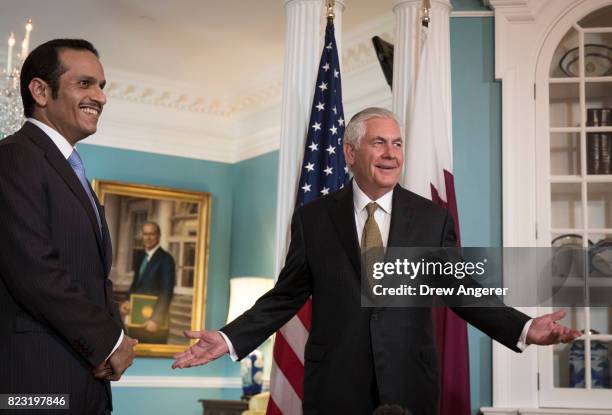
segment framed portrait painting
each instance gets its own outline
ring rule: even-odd
[[[113,246],[113,254],[110,278],[113,283],[113,296],[118,306],[128,335],[139,340],[136,350],[138,356],[170,356],[185,349],[191,342],[183,336],[183,330],[200,330],[204,321],[210,228],[210,211],[211,197],[209,193],[95,179],[93,187],[103,207]]]

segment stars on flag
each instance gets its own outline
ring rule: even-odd
[[[314,97],[312,103],[310,118],[307,127],[307,134],[296,204],[298,206],[338,190],[349,178],[345,169],[346,165],[342,149],[345,126],[341,92],[340,68],[335,41],[333,39],[333,27],[328,26],[321,58],[319,62],[317,77],[314,87]]]

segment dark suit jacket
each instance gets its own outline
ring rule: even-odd
[[[159,297],[157,302],[151,319],[160,325],[167,325],[169,307],[172,299],[175,282],[175,262],[171,255],[160,247],[155,252],[149,261],[142,275],[139,272],[139,268],[145,253],[136,261],[136,267],[133,280],[129,292],[131,294],[141,294],[154,295]]]
[[[102,208],[98,205],[102,226],[101,235],[91,202],[68,162],[48,136],[33,124],[27,122],[18,132],[0,142],[0,356],[1,360],[0,393],[70,393],[70,413],[100,413],[110,408],[110,387],[108,382],[96,380],[90,370],[102,363],[109,354],[119,338],[122,326],[112,295],[112,284],[108,278],[111,262],[111,243]]]
[[[379,395],[381,403],[395,403],[407,407],[415,415],[433,415],[437,413],[438,386],[437,354],[434,342],[430,308],[361,308],[360,289],[360,254],[354,217],[352,185],[342,190],[297,209],[293,216],[291,228],[291,241],[285,264],[275,287],[239,318],[221,329],[229,338],[241,359],[290,319],[312,294],[312,319],[309,338],[305,350],[305,368],[303,408],[305,414],[370,414],[376,404],[371,397]],[[389,247],[417,247],[454,246],[456,242],[454,224],[449,212],[397,185],[393,195],[392,215],[388,243]],[[528,317],[511,308],[455,308],[454,312],[505,345],[515,350],[517,341]]]

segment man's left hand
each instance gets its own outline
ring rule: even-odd
[[[565,317],[566,311],[562,309],[558,311],[535,318],[534,318],[528,331],[526,340],[527,344],[545,345],[549,345],[561,343],[567,343],[572,341],[583,334],[580,331],[568,328],[568,327],[558,324],[557,321]]]

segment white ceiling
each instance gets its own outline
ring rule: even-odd
[[[164,79],[186,85],[192,92],[222,98],[234,95],[242,88],[263,77],[277,76],[282,68],[284,44],[285,16],[283,0],[24,0],[0,0],[0,35],[15,32],[19,43],[23,36],[23,26],[28,17],[33,19],[32,45],[35,46],[49,39],[59,37],[80,37],[91,41],[98,49],[107,71],[118,71]],[[347,0],[343,18],[343,34],[348,34],[370,21],[392,14],[393,0]]]

